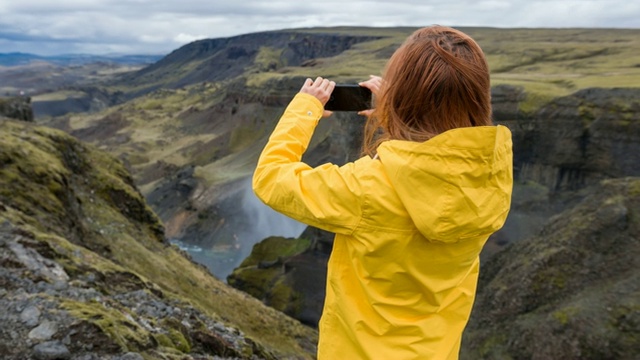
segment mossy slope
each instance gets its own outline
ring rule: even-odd
[[[483,265],[477,298],[470,321],[463,338],[462,359],[509,359],[528,358],[551,359],[637,359],[640,354],[640,216],[640,177],[605,180],[590,191],[590,195],[575,207],[551,219],[538,236],[528,240],[515,243],[496,255]]]
[[[0,223],[8,224],[22,239],[22,246],[33,248],[43,256],[60,265],[69,278],[69,284],[89,278],[102,301],[83,302],[55,295],[54,299],[58,307],[96,326],[114,342],[118,351],[139,351],[145,354],[164,351],[160,347],[171,345],[174,350],[184,353],[194,351],[216,355],[232,355],[240,357],[312,357],[317,334],[312,330],[224,284],[209,274],[206,269],[192,262],[164,239],[162,224],[133,184],[133,179],[120,161],[60,131],[2,118],[0,125]],[[189,308],[205,317],[201,324],[216,322],[241,330],[247,337],[243,344],[230,345],[215,339],[217,334],[210,328],[186,331],[177,325],[164,326],[160,318],[146,328],[135,321],[141,315],[115,299],[137,291]]]

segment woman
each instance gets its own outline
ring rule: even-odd
[[[479,268],[479,254],[489,235],[502,227],[509,211],[512,187],[512,144],[509,129],[491,124],[490,84],[488,67],[481,49],[470,37],[454,29],[435,25],[415,31],[389,60],[382,80],[376,76],[361,84],[377,94],[376,109],[365,113],[370,116],[365,127],[364,157],[340,167],[330,164],[313,168],[300,161],[335,84],[327,79],[307,80],[285,111],[260,158],[253,179],[253,188],[259,198],[274,209],[307,224],[336,233],[333,250],[329,260],[325,305],[319,326],[320,336],[318,350],[318,359],[457,359],[463,330],[469,318],[475,294]]]

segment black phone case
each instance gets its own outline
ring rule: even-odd
[[[371,91],[367,88],[357,85],[346,85],[340,84],[335,87],[328,102],[325,106],[325,110],[336,111],[359,111],[369,109],[371,108]]]

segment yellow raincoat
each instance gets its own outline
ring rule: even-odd
[[[333,249],[329,262],[325,304],[319,328],[318,358],[324,360],[349,359],[457,359],[463,330],[468,320],[474,299],[479,269],[479,254],[489,235],[502,227],[509,211],[512,187],[512,144],[510,131],[504,126],[464,128],[447,131],[423,143],[395,140],[385,141],[378,149],[379,159],[365,157],[340,167],[329,163],[313,168],[300,161],[323,111],[322,104],[312,95],[298,94],[287,108],[260,157],[253,179],[253,188],[259,198],[274,209],[302,222],[336,233]]]

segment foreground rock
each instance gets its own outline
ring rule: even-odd
[[[120,162],[79,142],[63,132],[0,118],[0,309],[0,353],[6,359],[208,359],[232,358],[249,359],[312,358],[315,353],[316,332],[220,282],[165,240],[162,225],[133,185],[133,180]]]
[[[483,265],[478,294],[472,317],[464,336],[462,353],[464,359],[500,359],[504,358],[555,359],[639,359],[640,352],[640,178],[625,178],[603,181],[577,206],[551,219],[537,237],[513,244]]]

